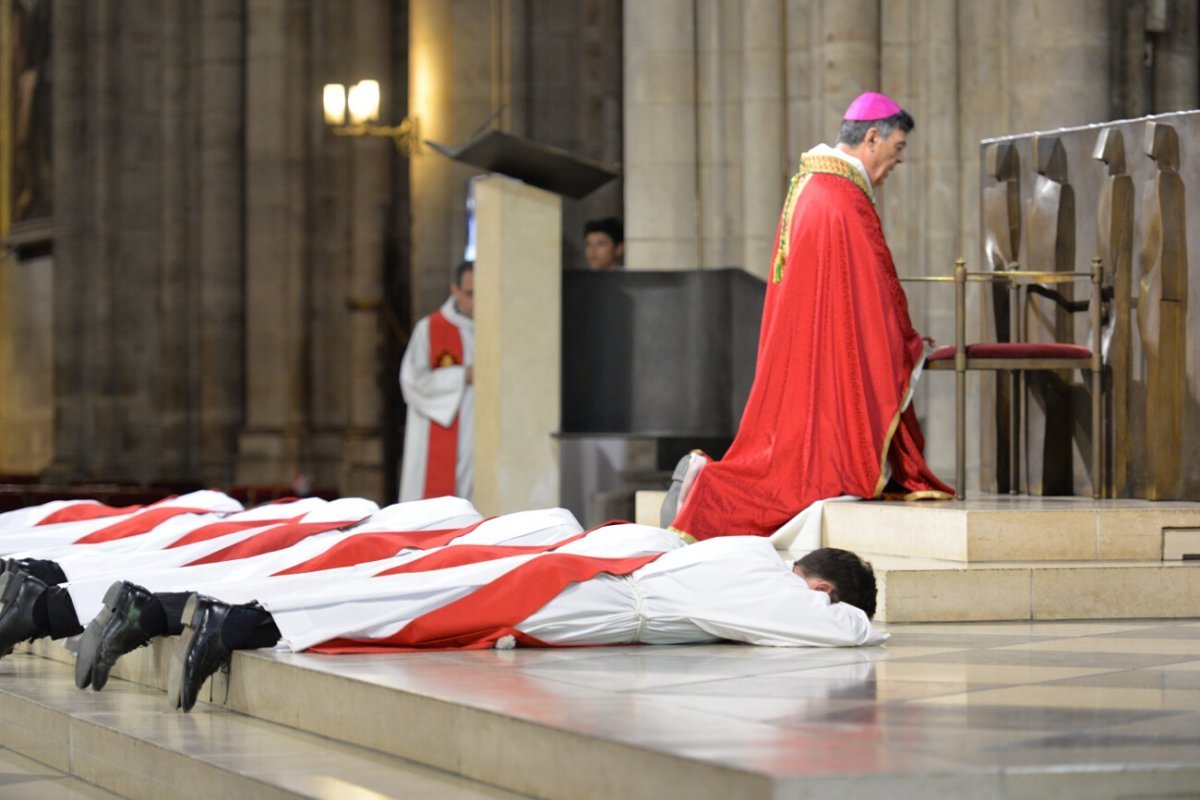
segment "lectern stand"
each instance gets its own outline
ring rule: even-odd
[[[474,505],[485,515],[559,505],[559,467],[557,443],[553,436],[560,427],[561,337],[561,195],[580,198],[617,175],[618,169],[498,131],[491,131],[456,152],[430,141],[431,148],[457,160],[498,173],[475,180],[476,257],[474,274],[476,358],[475,373],[476,400]]]

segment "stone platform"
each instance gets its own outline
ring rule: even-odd
[[[889,621],[983,621],[1178,618],[1200,617],[1200,561],[1188,556],[1200,556],[1200,503],[1005,496],[973,496],[963,501],[827,503],[824,510],[822,544],[853,550],[867,557],[875,567],[880,587],[878,619]],[[662,492],[640,492],[637,499],[638,521],[657,525]]]
[[[0,660],[0,747],[95,786],[95,793],[72,788],[68,797],[215,798],[490,798],[787,800],[876,798],[1191,797],[1200,782],[1194,747],[1200,724],[1200,621],[883,624],[893,637],[885,646],[847,649],[747,647],[735,644],[331,656],[258,652],[235,654],[230,672],[215,676],[190,715],[168,710],[161,686],[171,643],[163,642],[125,657],[102,693],[74,688],[71,658],[59,645],[43,642]],[[33,794],[11,794],[13,775],[3,775],[0,797],[48,797],[44,777]]]

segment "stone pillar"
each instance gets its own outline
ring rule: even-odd
[[[625,108],[626,264],[629,269],[692,269],[700,263],[698,243],[702,235],[697,180],[697,153],[696,20],[692,0],[661,0],[651,3],[627,3],[624,8]]]
[[[557,505],[559,501],[558,446],[552,435],[559,430],[561,355],[561,199],[556,195],[494,174],[476,181],[479,254],[475,269],[476,324],[475,477],[473,504],[486,515]]]
[[[394,486],[385,485],[382,432],[384,382],[395,384],[398,370],[385,368],[383,335],[395,335],[386,330],[383,303],[393,185],[393,173],[399,156],[390,140],[382,138],[344,138],[326,134],[316,154],[315,201],[321,209],[307,243],[313,254],[311,276],[313,304],[310,335],[312,432],[309,445],[310,469],[319,485],[337,485],[342,493],[386,501],[394,492]],[[318,83],[374,78],[382,82],[381,125],[396,124],[403,116],[407,86],[396,86],[393,70],[393,4],[384,0],[349,4],[326,3],[318,26],[330,52],[314,54],[327,60]]]
[[[53,310],[54,264],[50,257],[23,261],[7,254],[0,258],[0,373],[8,377],[0,385],[0,472],[10,474],[36,474],[50,466],[54,454],[53,373]]]
[[[1007,20],[1007,71],[1003,85],[1010,98],[1013,128],[1003,132],[1035,131],[1102,121],[1108,118],[1110,97],[1109,88],[1108,7],[1106,0],[1074,0],[1070,3],[1051,0],[1009,0],[999,19]]]
[[[409,112],[420,120],[422,138],[454,147],[462,146],[506,98],[498,71],[503,38],[495,35],[505,10],[489,0],[462,0],[450,4],[439,0],[411,0],[409,7]],[[445,300],[452,268],[463,259],[466,241],[466,188],[469,178],[479,171],[428,151],[411,160],[412,234],[412,319],[427,315]]]
[[[741,108],[743,135],[741,139],[743,248],[737,263],[749,272],[765,280],[768,276],[778,218],[790,176],[786,150],[786,101],[783,74],[785,67],[785,0],[751,0],[743,5]]]
[[[743,5],[704,0],[696,4],[696,50],[695,54],[696,92],[694,120],[696,126],[695,201],[699,227],[697,232],[698,250],[696,263],[682,266],[693,268],[741,264],[744,227],[742,194],[743,174],[742,150],[748,135],[753,139],[757,129],[744,127],[742,115],[742,37]]]
[[[814,112],[821,121],[820,133],[829,144],[833,143],[844,112],[850,101],[863,91],[878,90],[881,82],[880,0],[848,0],[837,3],[819,3],[819,82],[818,105]]]
[[[893,172],[879,192],[880,212],[885,221],[887,239],[900,276],[950,275],[956,258],[963,254],[957,218],[961,207],[956,103],[959,95],[957,76],[957,3],[952,0],[901,0],[882,4],[882,90],[900,102],[916,119],[916,128],[909,140],[905,162]],[[919,383],[915,406],[926,431],[926,457],[934,471],[944,476],[952,475],[954,460],[954,407],[953,382],[931,374]],[[945,286],[905,285],[912,321],[917,330],[942,342],[953,341],[954,310],[953,292]]]
[[[243,47],[247,37],[247,12],[241,0],[221,0],[196,6],[188,4],[187,30],[196,30],[194,48],[200,53],[199,75],[192,77],[186,131],[198,130],[200,143],[198,165],[189,161],[183,148],[176,169],[182,170],[190,188],[183,198],[181,212],[193,216],[183,241],[171,242],[172,250],[179,247],[185,268],[186,302],[189,336],[180,346],[193,349],[186,376],[177,379],[175,386],[188,392],[189,443],[188,474],[214,484],[229,482],[235,474],[238,426],[245,420],[246,380],[243,327],[247,313],[245,273],[261,268],[265,262],[250,260],[251,270],[247,270],[244,189],[246,145],[245,128],[246,77]]]
[[[302,244],[308,212],[301,171],[295,167],[304,161],[307,123],[312,123],[315,97],[295,90],[304,75],[296,73],[290,35],[295,32],[294,6],[285,0],[250,0],[247,6],[246,84],[246,263],[251,266],[245,273],[246,388],[245,425],[239,440],[238,481],[245,483],[279,483],[301,471],[308,408],[306,400],[308,352],[304,335],[309,304],[306,268]]]
[[[1164,19],[1154,21],[1155,32],[1153,55],[1154,97],[1154,114],[1195,109],[1200,103],[1200,32],[1200,11],[1195,0],[1174,0],[1160,4],[1168,11]]]

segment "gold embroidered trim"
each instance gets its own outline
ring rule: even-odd
[[[923,490],[908,493],[903,498],[904,501],[915,501],[932,499],[943,500],[953,499],[954,495],[938,490]]]
[[[801,190],[812,173],[806,173],[802,170],[792,177],[781,217],[777,249],[772,271],[772,280],[775,284],[781,282],[789,247],[791,222],[796,201]]]
[[[799,171],[791,180],[781,216],[778,245],[772,269],[772,283],[781,283],[789,249],[791,224],[795,206],[799,195],[813,174],[832,174],[849,180],[861,189],[874,204],[875,200],[872,187],[859,170],[845,160],[835,156],[806,154],[802,156]]]
[[[888,428],[880,461],[880,468],[879,477],[872,498],[879,498],[887,484],[888,476],[886,469],[886,460],[896,431],[899,425],[903,412],[903,408],[895,414]],[[906,502],[927,499],[936,499],[947,500],[955,496],[938,490],[922,490],[907,493],[903,498]],[[902,396],[907,396],[911,382],[911,375],[909,385],[905,387]]]
[[[808,154],[801,157],[800,174],[811,173],[831,174],[848,179],[854,183],[874,202],[874,191],[860,170],[844,159],[828,155],[816,155]]]
[[[666,530],[676,534],[687,544],[693,544],[699,541],[691,535],[673,526],[669,526]]]

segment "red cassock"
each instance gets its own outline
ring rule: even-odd
[[[923,357],[923,341],[910,322],[907,303],[865,179],[847,162],[832,156],[805,154],[780,221],[772,279],[766,291],[755,378],[736,438],[724,458],[702,468],[672,526],[700,540],[725,535],[770,535],[814,501],[846,494],[868,498],[879,496],[887,483],[889,465],[892,479],[907,490],[907,498],[949,497],[954,491],[933,474],[923,459],[923,438],[911,403],[904,409],[914,372]]]

